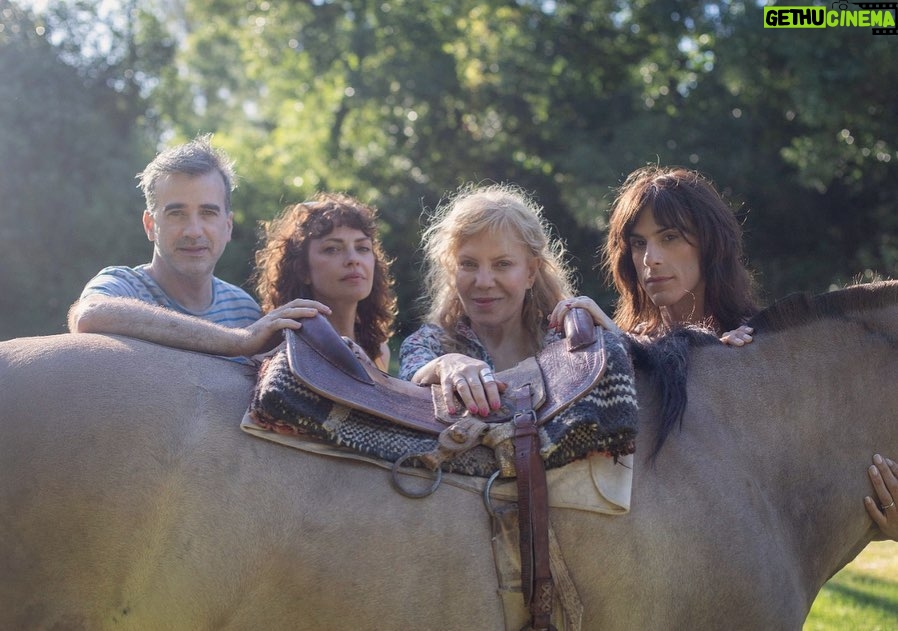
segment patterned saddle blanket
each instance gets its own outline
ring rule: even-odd
[[[341,337],[336,345],[327,338],[337,335],[321,316],[304,321],[305,338],[299,339],[293,331],[287,333],[287,344],[263,362],[247,415],[260,427],[281,433],[311,437],[394,463],[410,453],[427,453],[439,448],[439,437],[432,431],[422,431],[413,423],[404,423],[391,417],[402,414],[431,416],[425,424],[445,429],[453,419],[439,419],[446,412],[437,405],[437,397],[427,404],[427,412],[417,400],[430,401],[430,389],[393,379],[379,372],[358,347]],[[624,345],[618,336],[596,328],[603,337],[605,369],[597,383],[574,401],[555,401],[552,394],[564,390],[553,386],[552,374],[543,375],[545,392],[540,391],[541,400],[532,402],[537,410],[553,409],[539,426],[541,455],[547,469],[556,468],[599,451],[616,457],[633,453],[637,426],[637,404],[632,363]],[[440,464],[444,471],[484,477],[492,475],[501,466],[494,450],[483,445],[478,445]],[[538,357],[543,372],[550,372],[559,363],[546,360],[572,351],[569,341],[559,340],[561,347],[548,349]],[[339,366],[341,387],[329,386],[326,373],[333,373],[333,366]],[[376,412],[386,406],[392,396],[395,402],[387,418]],[[347,379],[356,385],[347,397]],[[503,408],[497,414],[514,412]]]

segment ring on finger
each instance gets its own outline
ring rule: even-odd
[[[496,381],[492,371],[490,368],[484,368],[479,373],[481,378],[484,383],[490,383]]]
[[[465,385],[467,384],[467,380],[463,378],[459,378],[453,382],[453,384],[457,390],[461,385]]]
[[[890,504],[883,506],[882,510],[884,511],[893,507],[896,505],[895,500],[893,499]]]

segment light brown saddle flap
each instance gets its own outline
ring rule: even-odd
[[[509,392],[525,384],[530,385],[531,397],[531,407],[527,409],[538,410],[546,400],[546,388],[541,369],[535,357],[531,357],[524,360],[512,368],[495,374],[496,381],[505,383]],[[449,425],[470,415],[460,398],[454,395],[456,409],[461,411],[456,414],[450,414],[440,384],[435,384],[430,387],[436,418]],[[500,409],[491,412],[487,417],[476,417],[488,423],[504,422],[513,418],[515,413],[519,411],[515,409],[511,398],[502,396]]]
[[[438,434],[450,424],[469,414],[440,416],[435,409],[437,398],[433,396],[431,388],[395,378],[379,370],[359,346],[340,336],[322,315],[304,319],[302,329],[285,331],[289,366],[297,379],[312,391],[333,401],[413,429]],[[525,383],[537,384],[538,394],[533,401],[540,425],[581,398],[597,384],[604,372],[605,364],[604,338],[590,316],[581,309],[575,309],[568,315],[566,326],[568,338],[548,345],[537,356],[495,376],[509,383],[509,392]],[[499,422],[511,419],[516,411],[509,398],[502,396],[502,408],[485,418],[476,417],[487,422]]]

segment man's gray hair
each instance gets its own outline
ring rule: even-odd
[[[138,187],[142,190],[146,201],[146,208],[153,213],[156,208],[156,188],[159,180],[166,175],[180,173],[195,176],[204,175],[213,171],[218,171],[222,178],[225,186],[225,211],[230,211],[231,203],[231,192],[236,186],[236,176],[232,161],[224,151],[213,148],[211,144],[212,134],[199,135],[192,141],[172,147],[160,153],[156,157],[137,177],[139,181]]]

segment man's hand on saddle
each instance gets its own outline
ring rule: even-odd
[[[277,346],[281,339],[281,332],[285,329],[298,329],[302,327],[301,319],[310,318],[318,314],[327,315],[331,314],[331,309],[326,305],[317,301],[304,299],[295,299],[270,311],[254,323],[243,329],[235,329],[241,333],[238,343],[238,352],[234,353],[235,356],[250,356],[267,351]]]
[[[487,363],[458,353],[448,353],[431,361],[428,372],[434,376],[429,380],[419,382],[439,383],[449,412],[456,415],[458,411],[454,394],[456,393],[471,414],[485,416],[501,407],[500,393],[505,390],[506,384],[496,380],[493,371]]]
[[[898,498],[898,463],[889,458],[884,458],[877,453],[873,458],[873,463],[868,470],[868,475],[875,492],[875,497],[871,496],[864,497],[864,501],[867,511],[871,518],[877,525],[885,538],[898,541],[898,506],[896,502]]]
[[[746,325],[743,325],[732,331],[730,331],[721,336],[720,341],[725,344],[740,347],[753,341],[752,333],[755,332],[753,328]]]
[[[587,311],[592,317],[595,324],[615,333],[620,333],[620,329],[614,322],[592,299],[587,296],[579,296],[562,300],[556,306],[552,312],[548,317],[549,322],[548,324],[549,328],[553,328],[560,332],[564,332],[564,319],[568,313],[575,308],[581,308]]]

